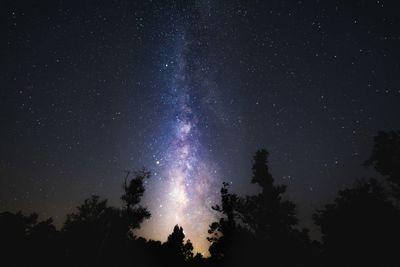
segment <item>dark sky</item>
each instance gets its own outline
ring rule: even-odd
[[[1,34],[0,157],[0,211],[10,210],[37,211],[43,218],[51,215],[60,226],[68,213],[90,194],[98,194],[108,199],[112,205],[118,205],[125,170],[146,167],[153,171],[153,178],[147,185],[145,201],[154,216],[142,229],[145,237],[165,239],[175,223],[182,224],[198,250],[205,251],[207,225],[213,219],[210,207],[217,199],[221,181],[232,181],[232,190],[241,193],[255,191],[250,185],[252,154],[263,146],[270,151],[270,166],[277,183],[289,184],[287,198],[295,201],[302,224],[312,228],[310,215],[317,208],[333,199],[338,190],[353,183],[356,179],[374,174],[365,170],[361,164],[369,156],[373,137],[379,130],[397,130],[400,125],[400,11],[397,1],[344,1],[42,1],[3,1],[0,5]]]

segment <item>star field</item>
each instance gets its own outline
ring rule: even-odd
[[[165,240],[176,223],[182,225],[188,238],[192,240],[197,251],[207,253],[206,231],[214,216],[210,206],[218,201],[221,181],[231,182],[233,191],[243,193],[258,190],[250,185],[251,157],[258,148],[265,147],[270,151],[271,170],[278,183],[288,184],[288,198],[296,202],[301,222],[317,237],[318,233],[312,224],[311,215],[315,209],[333,199],[339,189],[351,184],[358,178],[375,174],[362,168],[363,161],[369,156],[373,137],[379,130],[395,130],[399,128],[400,100],[400,24],[397,1],[197,1],[189,3],[181,1],[110,1],[103,3],[8,1],[1,6],[1,80],[0,115],[1,126],[0,165],[0,210],[37,211],[43,217],[52,216],[59,227],[67,214],[92,193],[107,197],[112,205],[119,206],[125,170],[146,167],[154,174],[146,185],[144,204],[149,207],[153,217],[141,227],[140,234],[148,238]]]

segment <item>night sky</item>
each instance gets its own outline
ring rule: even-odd
[[[270,166],[277,183],[288,184],[287,198],[296,202],[301,225],[310,227],[315,238],[319,234],[311,219],[311,212],[332,200],[339,189],[351,185],[356,179],[376,175],[361,165],[370,154],[373,136],[380,130],[397,130],[400,126],[400,8],[397,1],[344,1],[47,1],[2,1],[0,8],[1,92],[0,97],[0,211],[38,212],[43,219],[51,215],[60,228],[66,215],[93,193],[108,199],[111,205],[119,206],[125,170],[146,167],[154,173],[146,186],[144,203],[151,210],[152,218],[141,226],[140,234],[148,238],[165,240],[175,224],[181,224],[197,250],[207,254],[207,230],[214,217],[211,205],[217,204],[222,181],[232,182],[232,191],[240,193],[256,192],[257,188],[250,185],[252,157],[257,148],[267,148],[270,153]]]

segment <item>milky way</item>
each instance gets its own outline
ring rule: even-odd
[[[192,85],[192,68],[187,57],[190,48],[184,34],[180,34],[177,39],[176,58],[164,66],[173,68],[171,82],[168,89],[169,95],[170,110],[165,110],[166,113],[170,112],[171,116],[167,116],[166,127],[170,132],[160,134],[164,137],[165,150],[161,149],[158,157],[155,157],[157,172],[155,173],[158,178],[151,185],[150,190],[154,190],[151,195],[158,195],[157,200],[151,199],[150,204],[153,216],[149,223],[145,224],[143,231],[144,236],[156,239],[165,239],[172,231],[173,227],[177,224],[183,227],[187,238],[191,240],[196,250],[206,255],[209,244],[206,238],[207,229],[214,216],[211,207],[216,201],[215,190],[211,190],[211,186],[216,182],[215,170],[211,171],[208,156],[201,143],[201,130],[199,126],[197,113],[195,108],[197,96]]]
[[[288,184],[287,196],[296,203],[300,223],[318,233],[312,221],[312,214],[335,197],[338,190],[351,185],[357,178],[375,176],[366,170],[361,164],[370,155],[373,138],[379,130],[399,130],[400,98],[400,31],[397,1],[171,1],[86,1],[84,5],[80,1],[36,1],[33,5],[25,1],[5,1],[0,10],[2,21],[2,63],[0,109],[0,211],[38,212],[42,220],[52,216],[58,228],[62,226],[66,216],[92,194],[107,198],[110,205],[119,207],[124,171],[147,167],[153,174],[148,183],[143,201],[153,216],[141,225],[140,235],[157,240],[165,240],[175,224],[181,224],[198,251],[207,252],[207,228],[213,217],[212,205],[218,202],[221,181],[232,182],[231,190],[243,195],[255,189],[250,184],[252,154],[261,147],[269,149],[271,171],[277,183]]]

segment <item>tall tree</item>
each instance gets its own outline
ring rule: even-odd
[[[310,243],[307,230],[299,231],[297,227],[298,220],[295,211],[295,204],[292,202],[283,198],[286,189],[286,185],[275,185],[273,177],[269,170],[268,161],[269,154],[267,150],[261,149],[256,152],[254,156],[254,163],[252,168],[253,174],[251,183],[256,184],[262,189],[259,194],[248,196],[241,198],[238,206],[238,210],[240,215],[240,221],[255,235],[255,241],[250,245],[252,257],[261,261],[263,258],[276,266],[286,266],[295,264],[292,261],[296,258],[295,265],[302,265],[308,256]],[[294,257],[286,257],[289,253]]]
[[[297,224],[298,220],[295,214],[295,205],[292,201],[284,200],[282,197],[286,190],[286,186],[282,185],[274,185],[274,180],[269,170],[268,163],[268,159],[269,153],[264,149],[256,151],[254,158],[254,163],[252,168],[253,172],[251,183],[259,185],[261,188],[261,193],[251,196],[246,196],[245,200],[243,198],[239,207],[242,221],[259,237],[266,239],[275,239],[275,236],[282,238],[282,234],[287,233]]]
[[[309,256],[308,248],[310,241],[306,230],[300,231],[296,229],[298,221],[295,212],[295,205],[291,202],[282,198],[286,189],[284,185],[274,185],[274,180],[269,170],[268,163],[268,152],[263,148],[255,153],[251,183],[256,184],[261,187],[261,193],[254,195],[242,197],[228,193],[228,184],[224,183],[221,192],[221,208],[218,204],[212,208],[220,214],[220,220],[210,225],[208,239],[211,243],[210,252],[213,259],[222,261],[227,265],[257,265],[261,262],[270,263],[276,266],[291,266],[295,257],[297,266],[304,264],[304,259]],[[289,253],[294,257],[285,257]]]

